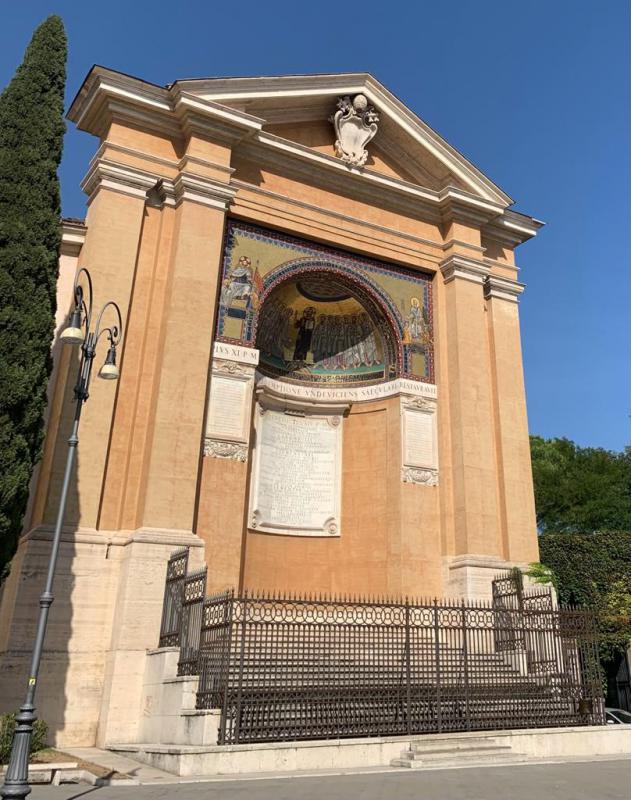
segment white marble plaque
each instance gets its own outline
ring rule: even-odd
[[[207,437],[243,441],[247,440],[246,419],[246,413],[249,402],[249,388],[248,381],[232,377],[226,377],[214,374],[211,380],[211,385],[206,434]]]
[[[404,463],[410,466],[433,467],[435,462],[434,453],[433,418],[433,414],[426,412],[409,409],[405,409]]]
[[[402,468],[402,480],[405,482],[433,486],[437,485],[438,478],[437,432],[436,421],[436,405],[434,401],[423,398],[407,398],[402,399],[401,414]]]
[[[215,375],[212,379],[212,385],[210,399],[207,434],[211,436],[221,436],[227,438],[243,438],[243,406],[246,400],[247,384],[243,381],[237,379]]]
[[[298,414],[257,407],[256,440],[255,445],[249,518],[249,527],[253,530],[279,534],[311,536],[340,536],[340,524],[342,420],[341,415]]]

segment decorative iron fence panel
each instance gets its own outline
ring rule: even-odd
[[[196,707],[221,709],[219,743],[278,741],[604,723],[594,616],[588,612],[555,608],[549,589],[525,590],[512,572],[501,575],[493,582],[493,599],[491,603],[383,601],[236,595],[231,591],[205,598],[206,570],[185,575],[189,559],[185,550],[174,553],[168,563],[160,637],[160,646],[180,645],[178,675],[200,675]]]
[[[188,565],[188,548],[183,548],[172,553],[167,564],[165,587],[159,642],[159,647],[174,646],[180,645],[181,614],[184,584]]]
[[[603,722],[593,618],[584,612],[553,610],[499,614],[492,604],[467,605],[463,603],[383,603],[224,595],[205,602],[200,648],[201,669],[197,708],[221,708],[220,743],[229,743],[389,735],[449,731],[592,724]],[[498,649],[497,642],[514,642],[514,649]]]
[[[199,666],[199,650],[202,621],[202,607],[205,597],[206,589],[207,567],[187,575],[184,583],[181,612],[180,657],[178,663],[178,676],[198,674]]]

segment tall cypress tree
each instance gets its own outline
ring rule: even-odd
[[[43,444],[47,383],[52,366],[51,347],[54,325],[60,239],[60,196],[57,170],[61,159],[64,130],[63,108],[66,73],[67,42],[62,19],[52,15],[37,28],[27,49],[22,64],[0,98],[0,575],[15,551],[28,498],[29,482]]]

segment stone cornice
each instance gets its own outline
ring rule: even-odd
[[[373,77],[364,73],[333,76],[291,76],[287,78],[227,79],[203,81],[179,81],[168,87],[161,87],[100,67],[93,67],[68,111],[68,117],[82,129],[104,137],[113,119],[142,126],[176,139],[197,135],[237,147],[239,154],[308,178],[313,183],[340,192],[436,223],[457,219],[484,229],[486,234],[514,246],[536,234],[542,223],[507,209],[511,199],[408,109]],[[451,185],[439,191],[373,170],[349,166],[337,158],[264,131],[266,102],[273,108],[318,103],[324,108],[339,92],[352,93],[361,91],[381,110],[383,135],[392,139],[398,147],[423,147],[446,166],[459,184],[467,186],[466,190]],[[240,109],[247,108],[260,109],[260,117]]]
[[[101,144],[93,157],[93,161],[103,157],[111,161],[108,157],[110,153],[117,153],[153,164],[159,165],[161,174],[165,177],[170,174],[174,175],[180,171],[191,172],[190,167],[201,168],[226,175],[226,180],[235,172],[234,168],[228,166],[209,159],[189,154],[185,154],[178,160],[158,156],[105,139]]]
[[[248,103],[249,107],[256,103],[261,105],[261,115],[268,119],[264,106],[281,107],[286,106],[293,110],[299,101],[304,115],[309,115],[309,111],[313,106],[341,95],[364,94],[379,110],[384,128],[396,129],[404,134],[410,143],[416,143],[428,151],[473,191],[488,199],[498,202],[505,207],[513,202],[511,198],[416,115],[381,83],[368,73],[338,73],[336,74],[279,76],[248,78],[221,78],[177,81],[177,85],[190,92],[196,92],[216,101],[235,105]]]
[[[500,299],[516,303],[518,297],[524,290],[525,284],[519,282],[508,278],[490,274],[486,279],[484,289],[484,296],[488,299],[493,298]]]
[[[87,174],[81,183],[81,187],[88,196],[88,203],[91,203],[99,190],[107,189],[139,198],[145,199],[148,191],[154,187],[161,176],[126,165],[119,164],[102,158],[93,159]]]
[[[60,254],[68,256],[77,256],[83,245],[87,231],[87,227],[81,220],[61,219],[61,241]]]
[[[68,526],[63,527],[61,537],[62,542],[91,544],[106,546],[126,546],[136,542],[169,546],[204,548],[204,543],[197,535],[190,531],[176,529],[140,528],[133,530],[124,530],[114,531],[89,528],[76,528]],[[20,542],[37,541],[48,542],[52,540],[54,531],[52,526],[46,525],[39,525],[21,537]]]
[[[88,131],[103,138],[112,119],[127,120],[172,137],[199,135],[232,142],[261,129],[263,121],[251,115],[187,93],[173,87],[169,89],[160,87],[96,66],[89,74],[72,104],[67,116],[79,129]]]
[[[347,193],[351,190],[360,199],[379,203],[416,216],[422,213],[428,221],[444,222],[452,218],[465,220],[470,224],[481,225],[505,212],[500,204],[482,199],[453,186],[449,186],[439,191],[428,189],[408,181],[368,169],[349,166],[337,158],[283,138],[263,131],[238,147],[238,152],[244,157],[254,162],[304,175],[330,188]]]
[[[202,177],[181,171],[173,182],[175,202],[176,207],[185,200],[220,209],[225,211],[236,193],[236,189],[225,183]]]
[[[306,214],[305,219],[312,225],[318,225],[314,213],[325,216],[330,219],[329,225],[337,229],[343,228],[348,234],[348,224],[356,225],[366,230],[365,238],[377,241],[381,240],[381,235],[385,234],[393,239],[399,239],[410,243],[405,252],[418,255],[437,263],[441,257],[439,249],[444,249],[442,243],[386,226],[367,221],[364,219],[325,208],[282,194],[265,189],[259,186],[239,180],[233,180],[230,184],[240,190],[236,197],[235,206],[241,202],[242,193],[252,193],[260,197],[262,203],[266,203],[266,208],[273,209],[270,203],[289,205]],[[233,212],[238,214],[238,207]]]
[[[486,224],[482,228],[482,235],[496,240],[513,248],[535,236],[545,223],[522,214],[506,209],[504,213]]]
[[[445,284],[449,283],[458,278],[482,285],[489,274],[490,268],[481,261],[469,258],[458,254],[454,254],[445,259],[440,266],[443,276]]]
[[[151,207],[159,207],[163,205],[178,206],[185,200],[216,208],[225,211],[234,197],[237,190],[225,182],[219,181],[182,170],[172,179],[125,164],[115,162],[97,155],[91,163],[90,168],[81,185],[88,196],[88,203],[92,202],[98,191],[107,189],[146,200]]]

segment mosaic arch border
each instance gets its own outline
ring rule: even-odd
[[[283,263],[269,273],[263,282],[263,289],[252,322],[251,340],[255,344],[261,311],[266,301],[274,291],[283,284],[295,281],[305,274],[332,274],[340,278],[343,284],[349,286],[349,291],[363,306],[380,332],[385,335],[384,345],[387,349],[389,362],[396,367],[396,374],[389,377],[399,377],[404,369],[404,359],[401,324],[395,316],[397,310],[389,297],[364,276],[360,278],[350,271],[350,267],[345,267],[329,259],[302,258]],[[382,319],[386,322],[388,330],[384,332],[381,323]]]
[[[420,291],[427,293],[428,326],[433,340],[434,323],[432,274],[413,270],[369,257],[357,256],[332,247],[229,217],[225,228],[221,281],[226,277],[230,270],[235,233],[291,250],[304,252],[305,256],[301,258],[294,257],[272,269],[263,280],[262,291],[256,308],[245,325],[245,333],[240,340],[221,335],[223,309],[218,307],[215,340],[253,349],[261,303],[280,283],[300,275],[302,267],[319,263],[327,265],[311,269],[312,272],[336,271],[349,282],[369,296],[389,323],[400,359],[397,364],[397,377],[435,385],[435,369],[434,346],[428,345],[426,351],[428,374],[424,377],[412,373],[410,368],[411,354],[408,346],[403,343],[403,319],[398,308],[388,293],[366,275],[366,271],[389,276],[395,275],[399,279],[416,284]],[[279,279],[271,286],[275,276]]]

